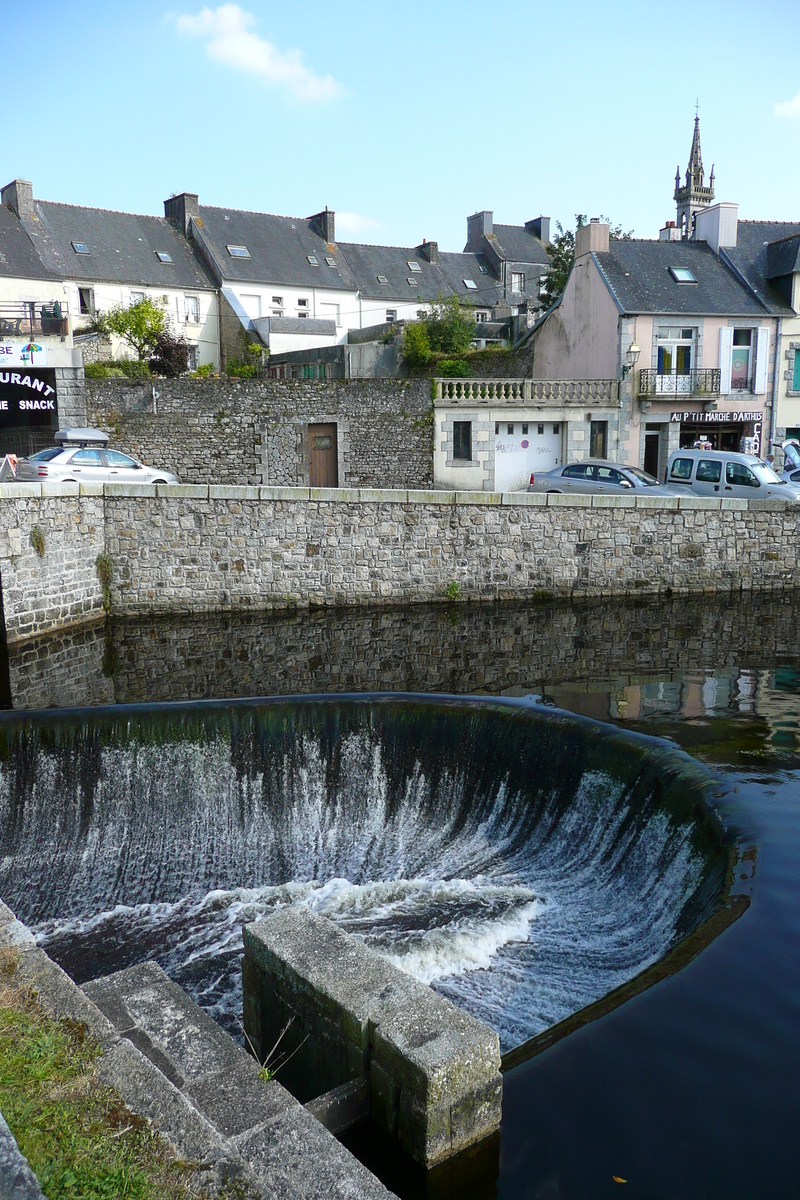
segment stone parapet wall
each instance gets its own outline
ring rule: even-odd
[[[95,559],[104,551],[104,500],[102,487],[46,484],[0,484],[0,577],[2,584],[2,603],[7,638],[9,642],[68,627],[103,615],[103,596]]]
[[[128,451],[151,466],[174,471],[182,482],[286,486],[309,483],[307,428],[310,423],[337,423],[339,436],[340,486],[419,487],[432,485],[432,435],[430,381],[381,379],[347,381],[202,379],[184,378],[143,382],[126,380],[86,380],[88,423],[108,433],[115,447]]]
[[[586,596],[683,593],[790,587],[800,584],[797,538],[800,510],[782,502],[486,493],[222,488],[135,488],[109,484],[106,490],[106,546],[115,566],[113,605],[118,612],[203,612],[327,605],[418,603],[450,597],[475,601]]]

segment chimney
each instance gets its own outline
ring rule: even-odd
[[[594,219],[576,231],[575,244],[575,262],[593,252],[607,252],[609,248],[609,225]]]
[[[721,248],[735,247],[737,243],[738,227],[738,204],[721,202],[695,213],[694,241],[705,241],[717,255]]]
[[[549,243],[550,239],[550,217],[540,216],[525,223],[525,229],[534,236],[544,243]]]
[[[3,188],[0,194],[0,200],[2,204],[12,210],[20,220],[30,219],[34,217],[33,186],[31,182],[19,179],[15,179]]]
[[[428,241],[424,238],[422,244],[418,249],[429,263],[438,264],[439,256],[438,242],[434,241]]]
[[[483,238],[491,235],[493,231],[493,212],[489,210],[483,210],[467,218],[468,232],[467,244],[465,250],[471,252],[480,252],[482,248]]]
[[[668,242],[681,240],[681,231],[678,227],[675,221],[669,220],[665,224],[659,231],[659,240]]]
[[[315,232],[321,237],[323,241],[330,245],[335,244],[336,239],[335,234],[335,212],[330,210],[327,207],[319,213],[312,216],[309,219]]]
[[[166,219],[177,226],[184,235],[188,237],[190,219],[199,220],[199,198],[197,194],[183,192],[164,201],[164,210]]]

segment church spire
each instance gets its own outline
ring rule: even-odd
[[[695,212],[709,206],[714,199],[714,174],[713,170],[707,187],[704,183],[704,172],[701,149],[698,105],[696,107],[693,136],[688,165],[685,175],[685,184],[681,187],[679,173],[676,176],[674,199],[676,203],[676,220],[684,239],[691,237],[693,233]]]

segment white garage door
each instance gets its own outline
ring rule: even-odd
[[[562,424],[550,422],[540,423],[501,422],[496,426],[495,441],[495,490],[502,491],[524,490],[528,486],[530,474],[548,471],[561,464]]]

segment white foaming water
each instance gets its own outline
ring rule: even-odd
[[[534,795],[511,789],[503,776],[477,794],[467,768],[455,763],[432,784],[413,758],[398,788],[381,744],[367,731],[341,736],[336,776],[313,736],[299,740],[299,754],[279,756],[269,773],[235,760],[230,739],[219,735],[202,743],[186,739],[102,747],[88,786],[71,779],[60,758],[40,749],[25,810],[14,812],[8,771],[0,771],[0,824],[16,821],[16,853],[2,863],[2,894],[35,929],[39,943],[80,979],[153,958],[230,1029],[241,1010],[241,926],[284,904],[305,904],[329,917],[400,967],[440,990],[499,1031],[504,1048],[518,1044],[611,990],[662,956],[674,941],[677,920],[703,878],[704,863],[691,847],[692,828],[655,809],[642,817],[630,808],[625,782],[597,771],[584,773],[567,803],[554,785]]]

